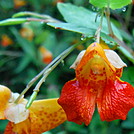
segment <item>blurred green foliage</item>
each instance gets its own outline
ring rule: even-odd
[[[42,70],[46,65],[42,60],[41,53],[38,49],[42,46],[52,52],[53,58],[54,58],[71,45],[76,43],[80,41],[81,35],[77,33],[73,33],[68,31],[63,31],[59,29],[54,29],[46,24],[41,22],[30,22],[23,24],[19,25],[7,26],[0,27],[0,84],[8,86],[13,92],[20,92],[24,89],[28,82]],[[91,123],[89,126],[82,125],[78,125],[74,123],[70,122],[66,122],[58,127],[48,132],[43,133],[46,134],[134,134],[134,108],[129,112],[127,120],[124,121],[120,120],[116,120],[111,122],[101,122],[98,113],[96,110]],[[83,46],[80,46],[64,60],[64,64],[60,64],[48,77],[45,83],[42,85],[41,90],[37,98],[37,99],[46,98],[50,98],[59,97],[61,89],[65,82],[75,77],[74,71],[68,68],[73,62],[80,50],[84,49],[91,43],[89,42]],[[3,20],[9,18],[14,14],[21,11],[30,11],[49,15],[60,20],[64,22],[64,20],[57,8],[56,3],[57,5],[58,0],[27,0],[25,4],[20,6],[16,5],[15,2],[17,0],[0,0],[0,20]],[[127,10],[121,9],[111,11],[112,22],[117,27],[114,29],[118,29],[119,35],[131,49],[134,49],[134,22],[133,5],[130,5],[124,8]],[[127,63],[128,67],[124,69],[122,80],[126,81],[130,83],[134,86],[134,67],[131,61],[119,51],[117,50],[118,53],[124,61]],[[66,3],[69,2],[75,5],[85,7],[92,12],[96,12],[98,9],[89,4],[88,0],[61,0]],[[20,31],[24,28],[29,28],[32,32],[32,39],[28,39],[27,36],[23,37]],[[0,121],[0,133],[2,134],[8,121]],[[2,35],[7,35],[12,41],[11,43],[4,45],[3,40],[4,36]],[[78,20],[74,20],[70,18],[67,14],[65,19],[67,22],[74,21],[77,23]],[[86,23],[94,23],[94,18],[92,17],[88,18],[85,16],[88,20]],[[32,92],[32,90],[36,84],[26,93],[26,97],[28,98]],[[108,26],[104,25],[104,32],[107,27]],[[61,7],[60,10],[64,10]],[[77,9],[76,12],[80,10]],[[94,16],[94,13],[91,14]]]

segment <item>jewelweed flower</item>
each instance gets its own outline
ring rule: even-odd
[[[27,3],[27,1],[25,0],[13,0],[14,2],[14,8],[17,9],[21,7],[26,5]]]
[[[20,35],[24,38],[30,41],[32,41],[34,37],[34,34],[33,30],[29,27],[28,26],[28,24],[25,24],[23,28],[21,28],[19,32],[20,32]],[[27,27],[25,27],[26,25]]]
[[[47,131],[56,127],[65,121],[66,121],[66,115],[64,111],[61,107],[57,102],[57,97],[56,99],[52,99],[38,100],[34,101],[30,108],[29,109],[25,109],[25,106],[27,102],[27,100],[22,97],[17,104],[15,103],[14,103],[16,99],[19,95],[18,93],[12,93],[9,88],[8,88],[4,86],[0,85],[0,118],[1,120],[6,119],[10,121],[6,127],[4,134],[41,134],[46,131]]]
[[[13,40],[8,36],[9,35],[3,34],[1,40],[1,42],[0,42],[2,46],[6,47],[13,44]]]
[[[52,61],[53,57],[52,53],[50,53],[52,52],[42,46],[40,47],[39,48],[39,52],[40,52],[42,57],[42,61],[46,64],[48,64]]]
[[[100,115],[101,120],[104,121],[111,121],[116,119],[120,119],[125,120],[128,112],[133,106],[134,108],[134,88],[128,83],[124,81],[120,80],[120,78],[122,74],[122,68],[127,65],[120,59],[120,58],[113,50],[107,49],[104,50],[100,44],[96,43],[92,43],[87,49],[86,51],[81,53],[82,54],[77,57],[79,57],[71,67],[75,69],[76,77],[75,79],[69,81],[63,86],[60,98],[59,97],[58,102],[62,107],[66,113],[67,117],[68,120],[76,123],[79,124],[85,123],[87,125],[89,124],[92,118],[94,112],[96,104]]]

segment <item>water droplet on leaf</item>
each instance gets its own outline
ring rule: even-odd
[[[96,11],[96,9],[93,5],[92,7],[92,10],[95,11]]]
[[[99,11],[99,8],[92,6],[92,11],[96,12]]]
[[[86,36],[84,35],[82,35],[81,38],[82,41],[86,39]]]
[[[123,7],[122,10],[124,13],[126,11],[126,7]]]

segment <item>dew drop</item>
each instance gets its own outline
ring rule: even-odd
[[[122,10],[124,13],[126,11],[126,7],[123,7]]]
[[[98,10],[100,9],[94,6],[92,6],[92,11],[96,12],[100,11]]]
[[[96,11],[96,9],[93,5],[92,7],[92,10],[95,11]]]
[[[83,36],[82,34],[81,39],[83,42],[86,38],[86,36],[84,35]]]

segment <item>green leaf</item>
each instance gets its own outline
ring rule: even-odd
[[[68,23],[71,23],[75,25],[87,28],[96,29],[97,31],[97,27],[98,29],[100,23],[100,19],[98,16],[97,21],[96,23],[95,21],[97,13],[96,15],[96,13],[86,9],[87,8],[81,7],[79,7],[69,3],[65,4],[66,3],[58,3],[58,8],[60,12],[64,18]],[[105,17],[103,20],[102,28],[102,32],[107,33],[105,34],[109,34],[107,23],[107,21]],[[114,33],[118,38],[122,40],[121,34],[120,33],[118,29],[112,24],[112,26]]]
[[[19,64],[15,71],[17,73],[19,73],[25,69],[26,69],[26,68],[29,64],[31,60],[31,56],[30,58],[28,54],[25,54],[21,59]]]
[[[133,1],[131,0],[90,0],[90,3],[95,6],[100,8],[107,7],[109,5],[110,8],[115,9],[121,8],[131,3]]]
[[[134,113],[134,109],[131,109],[128,114],[127,119],[121,123],[121,127],[127,129],[134,129],[134,118],[133,117]]]
[[[66,30],[79,33],[81,34],[85,34],[83,35],[86,36],[90,38],[90,37],[94,37],[96,30],[96,29],[84,27],[85,26],[79,26],[72,23],[47,23],[48,25],[54,27],[58,29]],[[101,32],[101,35],[102,39],[106,41],[107,43],[107,41],[114,42],[115,43],[114,39],[109,36],[103,32]]]
[[[134,83],[134,66],[133,68],[132,66],[128,68],[128,73],[129,79],[132,80],[130,81]]]
[[[21,24],[28,21],[27,20],[26,18],[10,18],[12,19],[8,19],[1,21],[0,22],[0,26],[11,25]]]
[[[57,29],[61,29],[70,31],[77,32],[83,34],[87,35],[85,36],[93,37],[95,34],[96,30],[95,29],[87,28],[83,26],[76,25],[72,23],[47,23],[48,25],[56,28]]]
[[[128,50],[127,51],[124,47],[120,46],[116,49],[119,49],[131,62],[134,63],[134,57]]]
[[[22,37],[21,36],[17,30],[16,28],[12,27],[10,29],[12,33],[13,33],[16,38],[17,41],[25,53],[31,58],[31,62],[35,63],[33,64],[38,64],[38,61],[36,55],[36,48],[34,44],[32,43],[34,42],[30,42],[30,41],[25,39]]]
[[[62,29],[66,30],[80,33],[85,35],[89,37],[94,37],[96,31],[99,26],[100,18],[97,19],[97,23],[96,21],[95,23],[96,13],[93,12],[86,9],[85,8],[76,6],[69,3],[65,4],[66,3],[58,3],[58,8],[60,12],[63,15],[64,19],[69,23],[48,23],[48,25],[50,25],[58,29]],[[116,44],[114,40],[114,39],[109,36],[108,37],[109,32],[108,30],[107,21],[105,17],[103,20],[103,21],[101,33],[101,38],[106,41],[105,42],[109,41],[114,43],[115,44]],[[131,61],[134,63],[134,58],[125,48],[121,47],[117,48]],[[120,32],[112,23],[112,28],[116,37],[118,37],[121,41],[122,39],[122,37]]]
[[[0,132],[5,130],[6,125],[8,124],[8,120],[0,120],[1,127],[0,128]]]

